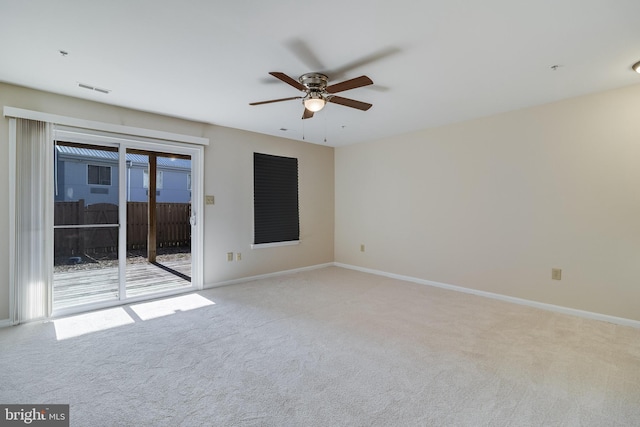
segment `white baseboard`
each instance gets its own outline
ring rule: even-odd
[[[231,285],[256,280],[263,279],[285,275],[290,274],[307,271],[323,268],[330,267],[336,265],[332,262],[328,263],[320,264],[304,267],[288,270],[281,271],[259,275],[253,276],[249,276],[236,279],[208,284],[204,284],[204,289],[208,289],[223,286]]]
[[[636,328],[640,328],[640,321],[586,311],[550,304],[509,296],[453,285],[416,278],[352,265],[339,263],[333,263],[335,266],[405,281],[461,292],[518,304],[554,312],[576,316],[584,318],[602,321]]]
[[[3,319],[1,320],[0,321],[0,328],[2,328],[7,327],[12,325],[10,319]]]

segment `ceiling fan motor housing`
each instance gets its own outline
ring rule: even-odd
[[[328,81],[328,77],[326,75],[319,73],[306,73],[299,77],[299,82],[304,86],[311,91],[318,92],[324,91],[327,86]]]

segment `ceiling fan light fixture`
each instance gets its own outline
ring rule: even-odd
[[[326,103],[325,99],[318,93],[311,93],[302,101],[306,109],[312,112],[317,112],[323,109]]]
[[[373,82],[368,76],[361,76],[328,86],[328,77],[320,73],[307,73],[299,77],[297,81],[282,72],[270,72],[269,74],[300,91],[305,93],[305,95],[250,103],[249,105],[259,105],[285,101],[296,99],[302,99],[304,111],[301,119],[308,119],[313,117],[315,112],[322,110],[328,101],[329,102],[360,110],[365,111],[372,107],[372,104],[341,97],[334,94],[341,92],[373,84]]]
[[[636,63],[632,66],[633,70],[637,72],[638,73],[640,73],[640,61]]]

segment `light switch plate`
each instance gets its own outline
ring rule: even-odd
[[[212,195],[205,195],[205,204],[209,205],[213,205],[214,203],[214,196]]]

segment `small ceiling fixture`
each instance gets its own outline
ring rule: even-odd
[[[632,66],[633,70],[637,72],[638,73],[640,73],[640,61],[636,63]]]

